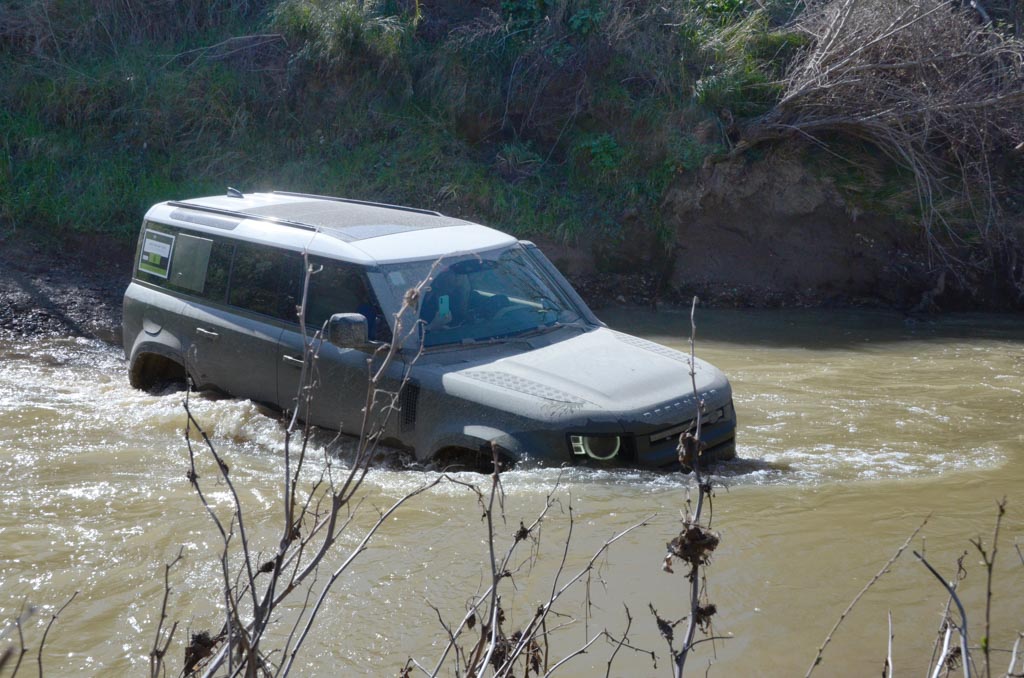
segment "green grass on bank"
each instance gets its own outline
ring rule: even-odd
[[[657,228],[657,207],[671,181],[725,148],[728,119],[762,112],[775,94],[769,82],[780,49],[770,14],[740,0],[667,4],[510,0],[475,9],[458,3],[366,2],[305,0],[157,3],[158,11],[141,12],[130,3],[56,3],[39,1],[14,3],[5,11],[8,29],[0,37],[0,177],[0,230],[47,236],[70,231],[131,237],[145,208],[156,201],[222,191],[229,184],[248,190],[281,188],[337,194],[430,207],[476,219],[516,232],[587,238],[614,235],[626,212]]]
[[[582,241],[619,241],[639,225],[666,240],[672,235],[659,209],[670,186],[733,147],[749,123],[776,106],[787,67],[807,46],[808,36],[792,28],[803,4],[797,0],[672,0],[661,2],[614,0],[491,0],[475,4],[451,0],[244,0],[157,2],[23,0],[0,7],[0,230],[45,238],[100,233],[130,241],[145,209],[156,201],[222,192],[229,185],[248,191],[277,188],[340,195],[434,208],[521,234]],[[848,140],[841,145],[844,164],[812,152],[807,162],[828,174],[853,208],[891,217],[900,228],[915,221],[919,207],[911,177],[868,145]],[[752,150],[746,160],[756,162],[761,149]]]

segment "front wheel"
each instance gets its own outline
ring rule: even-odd
[[[454,472],[469,471],[488,475],[494,473],[494,454],[488,449],[471,450],[466,448],[456,447],[450,447],[441,450],[434,455],[433,462],[436,469],[440,471],[450,471]],[[514,461],[506,456],[499,453],[498,458],[498,468],[500,472],[510,470],[514,465]]]

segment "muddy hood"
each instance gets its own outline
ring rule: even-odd
[[[678,418],[677,410],[692,400],[692,386],[689,373],[690,356],[649,341],[605,328],[600,328],[557,343],[462,370],[453,375],[460,381],[467,380],[557,403],[564,403],[587,409],[594,408],[610,412],[643,414],[648,421]],[[696,362],[697,389],[710,407],[727,403],[731,393],[727,379],[721,371],[698,358]]]

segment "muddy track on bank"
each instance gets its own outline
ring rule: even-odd
[[[100,339],[109,343],[120,343],[121,313],[121,298],[130,278],[130,251],[125,245],[69,242],[48,244],[26,243],[7,238],[0,240],[0,338],[47,336],[77,336]]]

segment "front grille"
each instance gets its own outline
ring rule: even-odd
[[[649,435],[649,443],[652,445],[660,444],[669,439],[673,439],[686,432],[695,432],[696,428],[696,419],[692,419],[681,423],[655,432]],[[703,414],[701,421],[702,426],[709,426],[718,422],[731,416],[731,411],[732,405],[730,403],[709,413]]]

